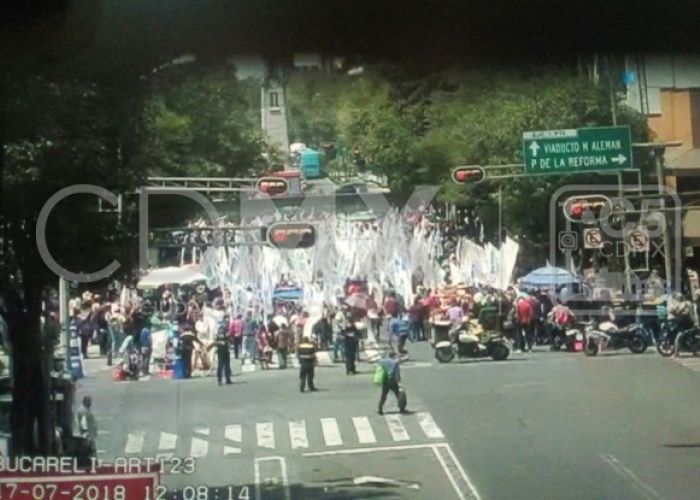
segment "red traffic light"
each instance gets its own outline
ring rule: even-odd
[[[288,191],[289,186],[287,180],[281,177],[262,177],[257,180],[256,185],[256,189],[261,193],[273,196],[284,194]]]
[[[455,183],[462,184],[472,184],[480,182],[485,178],[485,172],[483,168],[479,166],[462,166],[455,168],[452,172],[452,178]]]
[[[589,224],[606,218],[610,213],[612,205],[611,200],[607,197],[603,195],[590,195],[586,196],[575,196],[566,200],[563,205],[564,216],[571,222],[581,222]]]
[[[283,222],[274,224],[267,229],[267,241],[271,246],[282,249],[292,249],[309,248],[314,246],[316,237],[315,227],[311,223],[297,222]]]

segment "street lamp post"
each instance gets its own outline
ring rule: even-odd
[[[664,249],[664,262],[667,292],[672,282],[672,258],[670,250],[670,237],[668,225],[668,220],[666,216],[665,206],[666,182],[664,172],[664,167],[665,151],[667,147],[678,147],[682,145],[682,141],[669,141],[665,142],[637,143],[632,146],[636,147],[650,149],[654,159],[658,189],[658,193],[660,196],[660,212],[664,219],[663,241]]]

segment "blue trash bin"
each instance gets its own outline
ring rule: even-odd
[[[176,379],[180,379],[184,378],[184,368],[183,361],[181,357],[176,357],[174,361],[173,368],[173,378]]]

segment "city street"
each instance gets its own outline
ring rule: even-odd
[[[234,385],[217,386],[215,379],[163,380],[155,377],[137,382],[111,382],[106,370],[81,381],[79,393],[92,395],[100,429],[98,441],[99,456],[109,462],[115,457],[196,457],[195,475],[165,474],[163,483],[171,490],[206,484],[212,487],[209,498],[224,498],[232,491],[241,498],[295,498],[495,498],[562,498],[693,499],[700,486],[696,468],[700,458],[700,403],[693,396],[700,374],[690,358],[664,359],[651,349],[641,356],[612,351],[590,359],[579,353],[552,353],[542,347],[530,354],[515,354],[506,362],[470,361],[437,364],[427,343],[409,345],[413,357],[401,368],[409,399],[409,415],[399,415],[391,394],[382,417],[376,414],[378,388],[372,384],[373,365],[362,362],[358,376],[347,377],[341,365],[317,367],[317,393],[298,393],[297,370],[241,373],[239,362],[234,363]]]

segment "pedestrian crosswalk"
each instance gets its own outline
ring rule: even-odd
[[[274,421],[270,420],[251,423],[230,423],[220,427],[200,427],[189,429],[151,431],[137,430],[127,431],[123,441],[116,440],[113,446],[99,446],[100,449],[113,448],[100,453],[118,456],[148,456],[168,458],[175,456],[191,456],[196,458],[230,456],[246,453],[261,453],[326,449],[337,449],[369,445],[404,444],[410,441],[419,442],[431,442],[435,440],[443,440],[445,436],[429,412],[424,411],[406,415],[390,413],[383,416],[328,417]]]
[[[696,372],[700,372],[700,357],[680,357],[672,358],[675,362],[686,368]]]

